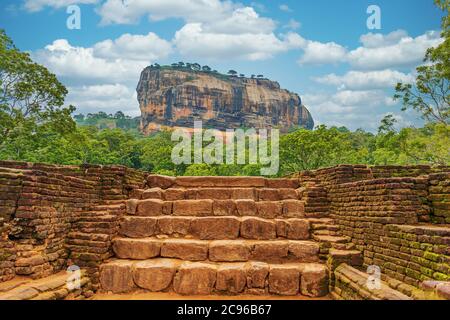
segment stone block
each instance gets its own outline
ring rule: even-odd
[[[237,214],[236,208],[236,204],[234,200],[214,200],[213,205],[213,212],[215,216],[232,216]]]
[[[173,280],[175,274],[181,262],[175,260],[165,259],[154,259],[152,260],[142,261],[134,264],[133,269],[133,277],[135,284],[141,288],[149,290],[154,292],[167,290],[170,286]]]
[[[283,213],[283,217],[290,218],[301,218],[305,216],[305,214],[304,201],[296,200],[283,200],[283,210],[282,208]]]
[[[289,241],[288,252],[290,257],[293,257],[294,260],[298,262],[317,262],[319,259],[319,252],[320,248],[318,243],[307,241]]]
[[[234,188],[232,189],[231,190],[231,199],[245,199],[254,200],[257,198],[256,195],[256,190],[253,188]]]
[[[126,202],[126,213],[129,215],[135,215],[136,213],[137,206],[139,202],[139,200],[135,199],[131,199]]]
[[[147,199],[145,200],[140,200],[137,205],[136,214],[136,215],[141,216],[159,216],[165,214],[170,214],[171,209],[170,205],[171,203],[170,202],[166,202],[158,199]]]
[[[257,212],[256,204],[254,200],[246,199],[237,199],[239,200],[235,200],[237,211],[239,216],[256,216]]]
[[[270,219],[275,218],[282,215],[282,203],[277,201],[258,201],[260,202],[256,202],[257,212],[258,217],[263,218]]]
[[[173,202],[173,214],[180,216],[207,216],[212,215],[212,210],[213,200],[178,200]]]
[[[141,197],[141,199],[163,199],[163,191],[162,189],[158,187],[153,187],[155,188],[146,189],[143,193]]]
[[[288,255],[288,251],[289,245],[288,241],[260,241],[253,244],[252,249],[251,256],[251,260],[267,262],[276,263],[280,263],[287,259]]]
[[[328,270],[325,265],[317,264],[306,264],[304,268],[301,271],[300,291],[302,295],[313,297],[320,297],[325,296],[328,292]]]
[[[124,217],[121,222],[120,229],[119,233],[124,236],[134,238],[138,238],[149,237],[155,234],[156,226],[157,221],[156,218],[146,217]]]
[[[132,271],[133,262],[125,260],[117,260],[101,265],[100,268],[100,282],[102,290],[106,291],[110,291],[114,293],[122,293],[129,292],[135,288]]]
[[[261,188],[263,189],[258,189],[258,200],[261,201],[276,201],[280,200],[280,197],[278,189]]]
[[[174,177],[158,175],[149,175],[147,178],[147,184],[151,187],[159,187],[163,189],[166,189],[171,187],[175,182],[176,178]]]
[[[134,239],[120,238],[113,241],[113,249],[117,257],[123,259],[131,259],[140,260],[147,259],[159,256],[161,247],[161,240],[143,239]]]
[[[183,217],[167,216],[169,217],[162,216],[157,219],[157,229],[160,234],[169,235],[184,236],[189,233],[190,226],[192,218],[188,217]]]
[[[237,294],[243,291],[246,285],[246,272],[244,264],[240,263],[241,264],[232,264],[220,265],[217,270],[216,289],[223,292],[230,294]]]
[[[210,199],[221,200],[230,199],[231,193],[231,189],[227,188],[198,188],[196,192],[196,199]]]
[[[190,234],[197,238],[205,240],[234,239],[235,239],[239,236],[240,222],[239,218],[229,217],[204,217],[202,218],[197,218],[192,220],[190,227]]]
[[[208,242],[184,239],[168,239],[163,242],[161,249],[161,257],[172,258],[177,258],[182,260],[186,260],[197,261],[206,260],[208,255]]]
[[[247,286],[249,289],[256,288],[260,288],[262,289],[266,287],[266,283],[267,277],[269,273],[269,267],[268,263],[251,261],[246,264]]]
[[[240,234],[243,238],[247,239],[268,240],[276,238],[276,224],[274,221],[266,220],[258,218],[243,218],[241,223]]]
[[[248,261],[250,254],[250,246],[244,241],[234,240],[236,241],[222,240],[218,240],[214,241],[211,241],[209,247],[209,258],[211,261],[236,262],[244,261]]]
[[[205,263],[196,263],[184,262],[179,268],[174,278],[173,288],[176,293],[184,295],[209,295],[213,291],[216,281],[217,266]]]
[[[276,189],[284,188],[295,189],[299,187],[299,179],[292,179],[279,178],[275,179],[267,179],[266,182],[266,186],[269,188],[278,188]]]
[[[165,190],[163,195],[164,199],[164,200],[169,201],[181,200],[185,199],[185,189],[171,188]]]
[[[277,237],[283,237],[288,239],[297,240],[304,240],[309,239],[310,235],[309,231],[310,227],[308,220],[298,219],[286,219],[284,220],[276,220],[277,230]]]
[[[289,296],[297,295],[299,291],[300,281],[300,273],[298,267],[294,266],[275,265],[271,265],[270,268],[268,280],[269,286],[269,293],[275,294]]]

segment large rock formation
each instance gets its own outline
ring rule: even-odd
[[[141,111],[141,129],[145,134],[167,127],[182,127],[193,128],[193,120],[202,120],[204,127],[214,128],[222,130],[242,127],[247,128],[278,128],[286,132],[290,127],[301,126],[309,129],[313,128],[314,122],[308,110],[302,105],[300,97],[296,94],[280,88],[279,83],[266,79],[256,79],[233,77],[211,72],[192,71],[185,68],[156,67],[151,66],[143,69],[137,89],[137,93]]]

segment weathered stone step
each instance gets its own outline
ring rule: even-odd
[[[216,200],[239,199],[249,199],[257,201],[273,201],[291,199],[298,200],[299,196],[295,188],[290,188],[211,188],[191,188],[187,189],[183,188],[172,188],[164,189],[157,187],[144,190],[140,189],[134,190],[131,198],[144,200],[147,199],[157,199],[169,201],[180,200],[196,200],[209,199]]]
[[[185,188],[194,187],[258,187],[289,188],[299,188],[299,183],[298,179],[268,179],[261,177],[217,177],[213,176],[201,177],[189,177],[177,177],[175,180],[174,186],[185,187]]]
[[[345,263],[341,263],[334,272],[335,276],[334,286],[332,294],[333,298],[338,299],[354,299],[361,300],[359,299],[374,300],[412,300],[411,298],[400,292],[389,287],[384,281],[379,281],[379,288],[370,288],[367,284],[370,280],[370,275],[352,267]]]
[[[116,257],[126,259],[140,260],[158,257],[173,258],[194,261],[201,261],[205,260],[229,262],[258,261],[277,263],[298,262],[315,262],[319,261],[318,257],[319,247],[317,243],[310,241],[282,240],[263,241],[253,240],[212,240],[172,239],[142,238],[138,239],[122,238],[117,238],[113,240],[113,249]]]
[[[104,204],[96,205],[91,207],[91,211],[105,211],[107,212],[124,210],[126,206],[125,203],[126,202],[122,200],[120,203],[114,204]]]
[[[33,280],[28,278],[14,279],[0,284],[0,300],[53,300],[69,298],[87,298],[93,295],[91,288],[91,284],[89,279],[86,275],[84,271],[80,271],[80,276],[79,287],[75,286],[68,286],[68,282],[69,278],[67,272],[62,272],[37,280]]]
[[[94,241],[107,241],[111,240],[112,236],[110,234],[92,233],[74,232],[70,232],[68,235],[68,239],[76,239]]]
[[[317,235],[322,236],[320,235],[335,236],[340,236],[340,233],[337,231],[325,229],[320,229],[318,230],[313,230],[313,235]]]
[[[224,295],[247,294],[252,294],[256,295],[269,294],[292,296],[299,294],[312,297],[325,296],[328,292],[328,271],[325,265],[314,263],[298,264],[270,264],[258,262],[234,263],[183,262],[175,259],[152,259],[137,262],[128,260],[114,260],[100,266],[100,282],[103,291],[118,293],[130,292],[137,289],[142,289],[153,292],[164,291],[172,291],[184,295],[203,295],[220,294]]]
[[[340,230],[339,226],[328,223],[320,223],[311,222],[311,228],[314,230],[318,230],[316,231],[323,230],[334,231],[338,232]]]
[[[123,204],[128,200],[126,199],[107,199],[109,200],[104,200],[102,201],[104,205],[116,205]]]
[[[350,241],[351,240],[349,237],[345,236],[340,236],[322,235],[313,235],[313,239],[320,242],[332,244],[337,243],[346,243]]]
[[[157,199],[138,200],[132,199],[127,202],[127,214],[141,216],[159,216],[163,215],[186,216],[257,216],[263,218],[298,218],[305,217],[304,202],[292,199],[279,201],[256,201],[248,199],[232,200],[212,200],[208,199],[198,200],[187,200],[165,201]]]
[[[266,219],[254,217],[238,217],[232,216],[210,217],[196,217],[188,216],[184,217],[170,216],[148,217],[139,217],[127,216],[122,219],[120,226],[119,233],[124,236],[134,238],[157,236],[186,237],[208,240],[218,240],[242,238],[247,239],[267,240],[281,238],[296,240],[305,240],[311,238],[310,229],[310,224],[308,219],[299,219],[295,218],[285,219]]]

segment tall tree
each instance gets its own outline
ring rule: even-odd
[[[413,109],[421,114],[422,118],[429,122],[436,122],[446,124],[450,124],[450,89],[449,85],[450,73],[450,2],[447,0],[434,0],[437,6],[446,12],[446,16],[442,19],[442,38],[445,40],[437,47],[428,49],[424,61],[424,65],[417,67],[417,76],[414,84],[408,83],[398,83],[396,87],[396,92],[394,99],[401,99],[403,105],[402,110]]]
[[[33,138],[37,136],[39,132],[50,130],[59,133],[66,133],[75,130],[75,123],[70,115],[76,109],[72,106],[63,107],[65,97],[68,90],[59,82],[55,75],[50,72],[44,67],[32,61],[28,53],[22,52],[14,46],[13,42],[6,34],[4,30],[0,30],[0,151],[9,143],[13,143],[27,136]],[[20,143],[15,145],[20,148]]]

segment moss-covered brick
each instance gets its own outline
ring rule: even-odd
[[[406,268],[405,273],[408,276],[414,279],[419,280],[420,280],[421,275],[420,272],[413,270],[409,268]]]
[[[411,254],[415,256],[422,257],[424,253],[424,251],[415,249],[411,249]]]
[[[433,249],[433,245],[431,244],[425,243],[421,243],[420,245],[420,249],[424,251],[432,251]]]
[[[450,280],[450,276],[439,272],[435,272],[433,275],[433,279],[440,281],[446,281]]]
[[[416,241],[417,239],[417,235],[408,233],[406,234],[405,234],[403,238],[410,241]]]
[[[421,273],[427,276],[432,277],[434,273],[434,270],[424,267],[421,267],[420,270]]]
[[[420,249],[420,245],[421,245],[419,242],[413,241],[411,242],[410,243],[410,247],[416,249]]]
[[[442,259],[440,259],[440,255],[438,254],[436,254],[432,252],[426,251],[425,253],[424,251],[423,257],[428,260],[435,261],[433,262],[438,262]]]

